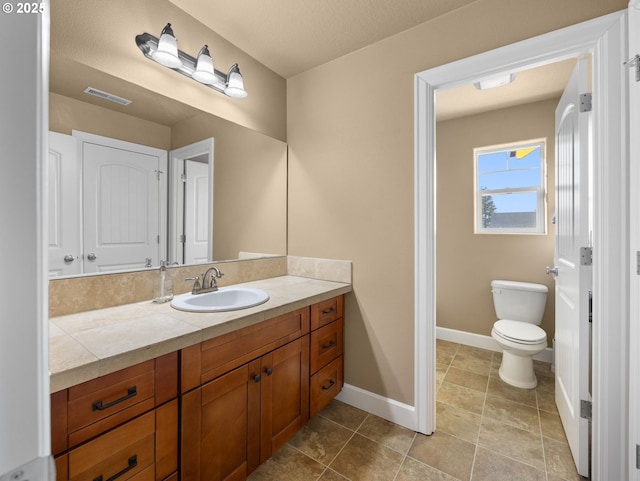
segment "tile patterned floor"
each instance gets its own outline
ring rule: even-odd
[[[309,423],[286,445],[249,477],[249,481],[575,481],[584,480],[576,472],[554,402],[554,380],[548,364],[535,362],[539,385],[533,390],[516,389],[502,382],[497,376],[502,354],[439,340],[437,344],[437,431],[431,436],[421,435],[339,401],[334,401]]]

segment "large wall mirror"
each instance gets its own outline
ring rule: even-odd
[[[97,252],[85,250],[85,232],[66,232],[60,223],[51,223],[49,237],[54,244],[59,239],[73,237],[80,239],[80,248],[75,252],[61,251],[50,255],[50,261],[65,266],[75,262],[88,264],[76,273],[53,269],[52,276],[151,268],[157,267],[160,260],[183,263],[229,260],[249,256],[286,255],[286,215],[287,145],[283,142],[149,91],[58,55],[52,52],[50,79],[50,131],[58,135],[72,137],[75,131],[148,148],[152,151],[167,152],[166,172],[159,168],[160,175],[167,175],[157,201],[167,216],[159,220],[162,237],[159,256],[143,256],[134,267],[116,259],[109,267],[92,268],[87,257]],[[199,240],[204,247],[204,255],[192,256],[190,261],[176,253],[182,247],[176,244],[186,220],[174,211],[186,200],[183,193],[176,194],[177,176],[186,176],[183,163],[188,160],[200,172],[201,182],[194,195],[204,202],[207,214],[200,213]],[[87,200],[93,189],[84,186],[69,208],[84,230],[94,216],[85,214],[91,208]],[[88,87],[129,100],[130,105],[124,105],[84,92]],[[60,202],[54,189],[50,194],[51,210]],[[140,218],[135,220],[124,218],[123,222],[138,226],[145,222]],[[82,148],[76,152],[82,159]]]

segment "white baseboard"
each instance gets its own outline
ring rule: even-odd
[[[336,399],[402,426],[415,431],[417,428],[417,420],[415,407],[396,401],[348,384],[345,384],[342,390],[338,395]]]
[[[461,344],[493,351],[498,352],[502,352],[496,341],[490,336],[482,335],[440,327],[436,327],[436,339],[444,340]],[[547,347],[546,349],[534,357],[534,359],[549,363],[553,363],[553,349]]]

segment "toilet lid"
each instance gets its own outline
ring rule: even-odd
[[[529,323],[504,319],[495,322],[494,329],[499,336],[511,341],[522,344],[536,344],[546,340],[546,332],[536,325]]]

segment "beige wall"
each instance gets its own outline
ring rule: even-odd
[[[345,382],[413,406],[414,400],[414,171],[414,74],[424,70],[625,8],[628,0],[543,2],[524,0],[479,0],[466,7],[289,79],[287,83],[287,140],[289,144],[289,255],[349,259],[353,261],[354,290],[346,302]]]
[[[550,221],[555,210],[554,179],[554,114],[559,98],[438,123],[437,128],[437,294],[436,318],[437,326],[489,336],[496,319],[490,287],[491,280],[500,279],[533,282],[547,285],[550,291],[542,324],[550,346],[555,332],[553,279],[546,275],[545,267],[553,265],[555,227]],[[545,139],[547,168],[547,235],[500,235],[474,234],[474,148],[534,139]]]
[[[51,50],[55,55],[71,60],[207,112],[282,140],[286,140],[286,84],[285,80],[178,8],[168,0],[108,0],[56,0],[51,3]],[[218,69],[225,72],[234,63],[239,63],[249,95],[243,100],[232,99],[194,81],[190,81],[176,73],[145,58],[135,43],[135,36],[146,32],[158,37],[166,22],[171,22],[181,50],[195,56],[204,43],[208,44]]]

